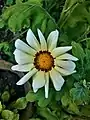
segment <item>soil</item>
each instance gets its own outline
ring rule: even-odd
[[[8,102],[4,103],[7,107],[8,109],[8,105],[13,102],[17,100],[17,99],[21,97],[25,97],[25,95],[31,88],[30,84],[28,82],[24,85],[20,86],[16,85],[16,83],[19,79],[20,80],[21,77],[25,75],[24,74],[20,72],[15,72],[11,70],[11,66],[14,64],[4,61],[6,60],[0,60],[0,96],[5,90],[9,90],[8,91],[10,94],[10,98]],[[34,108],[32,104],[33,103],[28,103],[27,107],[23,110],[19,111],[20,116],[20,120],[27,120],[32,116],[34,109]]]
[[[16,83],[20,78],[18,75],[10,71],[6,70],[0,70],[0,90],[2,94],[6,88],[7,86],[9,90],[14,89],[15,90],[14,94],[11,94],[12,97],[10,97],[14,99],[14,100],[18,98],[19,97],[20,97],[24,96],[25,92],[24,91],[24,86],[17,86]]]
[[[15,100],[20,97],[25,96],[25,88],[24,90],[25,87],[23,85],[21,86],[16,85],[16,83],[19,79],[20,81],[20,79],[24,74],[19,72],[15,72],[11,70],[11,66],[14,64],[4,61],[6,60],[0,60],[0,94],[1,94],[6,90],[8,90],[11,96],[12,101]]]

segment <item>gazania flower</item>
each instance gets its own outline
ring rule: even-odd
[[[39,39],[39,42],[37,39],[34,35],[30,28],[27,33],[26,40],[28,44],[28,45],[19,39],[16,40],[15,44],[16,50],[14,51],[15,59],[18,64],[14,66],[12,66],[12,70],[20,71],[25,72],[29,72],[24,76],[15,84],[20,85],[21,85],[25,83],[32,77],[33,81],[32,83],[33,91],[36,92],[38,91],[38,89],[44,86],[45,88],[45,97],[48,98],[49,84],[49,78],[50,78],[56,90],[57,91],[61,90],[61,86],[62,87],[64,83],[64,78],[61,76],[66,76],[76,72],[74,69],[75,69],[75,63],[72,61],[76,61],[79,60],[75,57],[67,53],[66,52],[72,49],[72,46],[59,47],[55,47],[57,46],[57,42],[59,33],[58,30],[52,31],[49,35],[46,41],[42,33],[39,29],[37,30]]]

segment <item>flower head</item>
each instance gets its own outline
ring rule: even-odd
[[[62,87],[64,83],[64,78],[61,76],[66,76],[76,72],[74,69],[75,69],[75,63],[72,61],[76,61],[79,60],[75,57],[67,53],[66,52],[72,49],[72,46],[59,47],[55,47],[57,46],[57,42],[59,33],[58,30],[52,31],[49,35],[46,41],[42,33],[39,29],[37,30],[39,38],[39,42],[31,30],[30,28],[27,33],[26,40],[28,44],[28,45],[19,39],[16,40],[15,44],[16,50],[14,51],[15,59],[18,64],[13,66],[12,65],[12,70],[20,71],[25,72],[29,72],[24,76],[15,84],[20,85],[21,85],[28,81],[32,76],[33,81],[32,83],[33,91],[36,92],[38,91],[38,89],[44,86],[45,88],[45,97],[48,98],[49,84],[49,78],[50,78],[56,90],[57,91],[61,90],[61,86]]]

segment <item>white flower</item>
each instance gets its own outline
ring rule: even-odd
[[[15,44],[16,50],[14,51],[15,59],[18,64],[19,65],[12,66],[12,70],[20,71],[24,72],[28,72],[25,76],[20,79],[16,84],[19,85],[21,85],[25,83],[32,77],[33,81],[32,83],[33,91],[36,92],[38,91],[38,89],[44,86],[45,86],[45,98],[48,98],[49,84],[49,76],[56,90],[57,91],[61,90],[61,86],[62,87],[64,83],[64,78],[61,76],[66,76],[76,72],[74,69],[75,69],[75,63],[71,61],[75,61],[79,60],[75,57],[67,53],[66,52],[72,49],[72,46],[59,47],[55,47],[57,46],[57,42],[59,33],[58,30],[52,31],[49,35],[47,39],[47,43],[42,33],[39,29],[37,30],[39,38],[39,42],[37,39],[34,35],[30,28],[27,33],[26,40],[28,44],[28,45],[19,39],[16,40]]]

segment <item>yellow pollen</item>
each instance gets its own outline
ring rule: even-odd
[[[54,68],[54,59],[50,53],[51,52],[45,51],[39,51],[36,55],[35,60],[34,58],[34,63],[35,67],[39,70],[45,71],[46,72],[52,69],[53,66]]]

